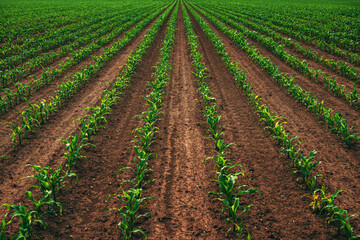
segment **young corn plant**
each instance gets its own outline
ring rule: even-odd
[[[148,174],[148,173],[153,171],[152,169],[148,168],[148,161],[150,158],[152,154],[148,153],[137,146],[134,146],[134,149],[137,155],[138,155],[134,160],[136,167],[137,168],[133,168],[129,166],[121,168],[119,171],[120,172],[126,169],[130,169],[135,175],[135,178],[131,180],[124,180],[124,182],[129,182],[133,185],[135,189],[144,188],[145,185],[154,181],[156,179],[151,179],[147,181],[145,181],[145,179]]]
[[[7,122],[3,124],[8,124],[12,127],[12,131],[9,133],[11,137],[11,139],[13,146],[13,148],[14,150],[17,144],[17,142],[20,146],[22,143],[24,132],[24,130],[26,126],[22,125],[23,126],[18,125],[18,126],[15,125],[11,122]]]
[[[32,192],[28,191],[27,194],[29,198],[35,205],[39,213],[43,204],[47,204],[49,212],[49,208],[51,205],[53,209],[51,212],[56,214],[55,207],[58,207],[61,215],[62,211],[62,207],[61,203],[57,201],[58,192],[62,190],[69,183],[64,179],[71,177],[76,177],[76,184],[77,180],[77,175],[74,173],[70,173],[63,170],[61,164],[57,170],[53,170],[52,168],[47,166],[43,167],[35,165],[29,165],[38,173],[35,175],[30,175],[25,178],[29,177],[37,179],[40,185],[33,184],[32,187],[39,188],[43,195],[41,199],[36,201],[32,196]]]
[[[310,175],[311,171],[319,164],[322,162],[320,161],[312,162],[312,161],[316,154],[316,151],[314,150],[307,156],[300,155],[296,167],[299,169],[292,173],[301,172],[303,181],[306,187],[310,188],[312,192],[313,191],[314,191],[317,181],[317,177],[321,177],[321,179],[323,179],[323,175],[321,174],[317,174],[313,176]]]
[[[107,212],[115,210],[120,214],[122,218],[122,222],[119,222],[118,226],[122,234],[123,240],[128,240],[132,239],[133,234],[138,232],[142,234],[146,239],[147,235],[142,228],[136,226],[135,222],[140,218],[145,217],[150,217],[152,213],[139,214],[138,212],[141,205],[144,201],[148,199],[152,199],[154,197],[142,197],[143,190],[141,188],[139,189],[132,188],[126,191],[123,190],[122,195],[111,195],[107,196],[107,200],[112,196],[114,196],[124,203],[125,206],[118,208],[113,208],[108,210]]]
[[[9,224],[11,224],[6,221],[7,215],[8,214],[5,214],[1,222],[0,227],[0,240],[6,240],[5,227]]]
[[[13,212],[10,221],[5,224],[9,225],[15,217],[19,217],[20,221],[19,233],[10,239],[27,239],[31,238],[34,234],[32,233],[32,229],[35,224],[40,224],[45,230],[46,226],[46,225],[44,221],[39,217],[41,217],[37,211],[33,210],[32,210],[26,205],[11,205],[6,203],[2,206],[6,206],[8,210]],[[2,227],[6,227],[4,226],[3,225],[4,219],[3,218]]]

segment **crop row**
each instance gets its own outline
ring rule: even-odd
[[[333,113],[333,109],[325,107],[323,101],[321,102],[310,92],[306,92],[298,85],[294,83],[294,77],[288,77],[286,73],[281,72],[275,64],[271,60],[264,56],[253,46],[247,41],[244,35],[236,30],[229,30],[223,23],[218,21],[211,15],[201,9],[197,8],[201,13],[214,23],[216,27],[225,32],[227,36],[235,42],[239,48],[246,52],[249,57],[277,82],[284,88],[286,92],[292,96],[314,113],[314,115],[323,120],[329,129],[337,134],[345,144],[349,147],[360,142],[360,134],[353,131],[353,127],[348,125],[342,114],[337,112]],[[213,15],[236,29],[241,29],[240,24],[228,18],[222,14],[220,14],[213,12]]]
[[[360,56],[357,54],[347,50],[342,49],[338,47],[333,43],[329,43],[320,39],[316,39],[313,35],[307,35],[302,32],[294,30],[291,26],[281,26],[281,24],[275,25],[273,21],[268,21],[268,18],[264,16],[254,12],[251,13],[247,12],[242,12],[239,8],[235,6],[231,7],[218,4],[213,6],[213,4],[208,6],[213,9],[218,9],[220,8],[235,14],[245,20],[245,18],[249,20],[268,27],[278,32],[294,38],[305,43],[318,48],[328,53],[336,55],[345,59],[359,66],[360,64]],[[231,9],[232,11],[228,10]]]
[[[208,138],[212,140],[215,148],[211,152],[213,156],[203,160],[213,159],[218,169],[215,170],[216,176],[215,182],[217,182],[219,186],[219,192],[212,191],[208,193],[215,195],[217,200],[223,204],[223,208],[221,212],[227,212],[226,221],[231,223],[233,227],[228,230],[229,232],[232,228],[239,238],[243,238],[245,227],[241,219],[241,214],[246,212],[252,205],[241,206],[240,201],[240,197],[246,194],[250,194],[258,192],[258,190],[249,188],[245,185],[240,185],[238,179],[239,175],[244,177],[243,171],[244,167],[241,164],[232,162],[226,157],[228,149],[233,143],[226,143],[223,137],[224,133],[221,129],[219,122],[221,118],[217,111],[218,107],[216,98],[214,97],[205,80],[208,77],[206,73],[207,69],[204,63],[202,54],[199,51],[199,43],[195,34],[191,20],[182,3],[185,27],[189,46],[191,52],[190,54],[195,71],[193,72],[199,85],[198,91],[199,91],[202,98],[201,101],[203,104],[205,109],[202,111],[208,127],[209,134]],[[248,233],[246,238],[250,239],[250,233]]]
[[[34,38],[28,38],[27,43],[22,45],[12,45],[8,47],[3,46],[2,53],[4,59],[0,62],[0,69],[2,70],[13,67],[17,65],[30,58],[31,58],[67,43],[71,42],[76,39],[81,37],[86,34],[89,34],[92,29],[97,29],[98,26],[102,26],[102,22],[106,22],[117,16],[115,15],[109,15],[105,17],[101,16],[95,18],[88,22],[81,22],[71,25],[69,25],[56,31],[54,34],[48,34],[52,37],[43,37],[39,36]]]
[[[71,52],[72,61],[79,62],[86,52],[90,50],[95,51],[101,46],[105,45],[119,34],[125,29],[123,25],[129,26],[129,22],[134,22],[134,14],[142,15],[148,11],[153,11],[153,9],[146,9],[138,11],[134,10],[127,12],[127,16],[119,16],[115,19],[110,19],[109,22],[105,21],[105,25],[101,25],[100,29],[91,34],[88,34],[83,37],[77,38],[77,41],[62,47],[56,51],[43,54],[41,57],[34,58],[16,68],[5,70],[4,72],[0,72],[1,86],[6,87],[12,84],[16,84],[18,80],[19,80],[41,68],[48,66],[56,60],[67,55]],[[63,65],[70,61],[68,57],[66,60],[61,63]],[[90,44],[80,49],[77,49],[89,43]],[[139,17],[135,18],[139,20]],[[49,73],[50,69],[47,70]]]
[[[94,57],[95,62],[84,67],[81,72],[77,72],[66,82],[61,83],[59,86],[60,90],[54,91],[53,96],[47,101],[43,100],[38,104],[29,104],[30,106],[21,113],[22,122],[18,125],[10,124],[12,127],[11,137],[14,148],[18,143],[21,144],[23,138],[41,126],[52,115],[67,101],[90,81],[92,77],[96,75],[104,66],[107,62],[136,37],[144,27],[150,23],[165,7],[159,9],[141,22],[133,29],[126,33],[124,37],[107,49],[104,50],[104,54],[96,57]]]
[[[284,49],[284,45],[280,45],[278,41],[286,45],[294,42],[281,36],[275,33],[269,37],[262,36],[259,32],[252,31],[238,24],[235,28],[242,32],[245,36],[249,37],[266,48],[267,49],[293,69],[302,73],[307,77],[317,82],[321,74],[325,80],[325,87],[336,95],[342,96],[349,104],[358,108],[360,105],[359,95],[354,82],[353,85],[353,90],[349,92],[346,92],[346,86],[338,84],[336,78],[327,75],[319,69],[315,69],[308,64],[305,60],[301,61],[295,56],[294,56]],[[332,68],[343,73],[347,77],[359,81],[359,77],[357,71],[354,67],[340,61],[336,63],[331,59],[323,59],[322,57],[321,61]],[[308,54],[312,56],[319,56],[310,49],[307,49],[297,44],[295,44],[296,48],[302,53]],[[224,11],[215,14],[222,14],[237,22],[245,22],[240,18],[234,16]],[[251,27],[256,30],[260,30],[260,32],[268,32],[266,28],[261,28],[257,27],[252,24]],[[216,13],[209,9],[205,9],[210,13]]]
[[[288,29],[294,31],[299,32],[309,40],[318,39],[316,40],[322,41],[328,44],[354,52],[358,51],[357,46],[359,44],[358,40],[358,34],[349,34],[349,31],[334,32],[333,30],[330,30],[326,24],[319,26],[317,26],[306,21],[299,21],[297,17],[294,19],[280,15],[271,15],[270,13],[262,12],[262,15],[261,15],[252,11],[248,15],[255,16],[263,21],[271,20],[271,22],[277,25]],[[240,7],[233,6],[238,12],[244,12]],[[336,23],[340,26],[346,24]]]
[[[3,113],[12,108],[36,91],[60,77],[68,71],[72,67],[79,63],[83,60],[91,55],[95,51],[100,49],[105,45],[109,43],[118,36],[138,22],[146,17],[149,14],[146,12],[134,18],[130,21],[125,23],[119,28],[107,35],[78,50],[73,52],[72,58],[67,58],[66,61],[59,64],[59,68],[50,68],[43,72],[42,76],[39,78],[34,77],[28,84],[24,83],[16,83],[14,91],[8,88],[2,90],[5,95],[0,97],[0,113]],[[95,60],[98,57],[94,57]]]
[[[11,65],[7,65],[12,67],[26,59],[36,56],[40,53],[43,53],[50,50],[60,46],[66,43],[70,42],[83,35],[87,33],[87,28],[91,28],[94,24],[100,23],[116,16],[123,13],[120,12],[116,14],[94,14],[89,21],[79,21],[73,24],[67,25],[61,28],[52,30],[48,29],[44,36],[40,35],[32,37],[28,35],[23,37],[26,39],[24,43],[20,45],[16,44],[9,44],[9,46],[3,43],[2,54],[4,58],[5,62]],[[131,9],[134,10],[140,8],[133,4],[132,6],[128,6],[124,12]],[[146,8],[155,5],[153,4],[143,6]],[[0,67],[1,71],[3,66],[1,63]]]
[[[244,19],[241,14],[235,13],[232,11],[225,9],[219,9],[218,12],[224,13],[229,17],[235,20],[240,22],[245,25],[268,36],[272,38],[272,40],[277,41],[286,46],[293,49],[297,52],[302,54],[317,62],[321,63],[323,65],[348,78],[359,82],[360,78],[355,67],[348,63],[340,61],[335,61],[332,59],[327,59],[322,56],[320,56],[318,52],[314,51],[310,48],[303,47],[303,46],[295,42],[291,39],[284,37],[272,30],[268,27],[262,25],[261,23],[257,23]],[[274,53],[278,55],[278,50]],[[250,33],[249,31],[246,32]],[[306,74],[306,72],[303,73]]]
[[[83,156],[81,154],[84,150],[84,146],[93,145],[90,140],[91,135],[97,134],[98,130],[104,127],[106,120],[105,116],[109,114],[112,106],[123,93],[125,88],[128,86],[131,77],[140,61],[142,56],[151,43],[160,27],[167,17],[170,12],[172,7],[167,6],[168,8],[159,18],[148,33],[144,38],[137,49],[128,57],[127,62],[122,71],[122,75],[117,80],[114,84],[114,88],[110,90],[106,90],[101,98],[101,102],[100,106],[88,109],[93,113],[77,120],[81,123],[77,132],[66,140],[62,139],[66,146],[66,152],[63,154],[67,161],[64,171],[61,163],[57,170],[54,170],[49,167],[43,167],[34,165],[32,166],[39,174],[33,175],[27,177],[34,177],[39,181],[39,185],[32,185],[41,189],[42,196],[39,200],[35,200],[32,192],[28,191],[26,193],[30,201],[34,203],[35,210],[26,205],[16,205],[4,204],[9,210],[13,212],[11,219],[7,222],[7,213],[3,218],[1,225],[0,239],[6,239],[5,231],[5,227],[11,224],[13,218],[20,217],[19,233],[11,239],[25,239],[33,236],[32,229],[35,223],[40,223],[45,229],[46,223],[41,219],[44,214],[50,213],[57,214],[55,206],[60,209],[60,215],[62,211],[62,204],[56,200],[57,194],[65,187],[67,183],[66,179],[70,177],[77,177],[74,172],[77,160]],[[42,209],[43,206],[47,206],[47,211]],[[161,8],[156,12],[161,12],[165,8]]]
[[[301,154],[302,150],[299,146],[301,142],[296,142],[297,136],[290,138],[290,134],[285,128],[281,117],[275,116],[265,104],[261,104],[261,98],[253,92],[251,84],[247,79],[245,70],[239,70],[240,64],[232,61],[230,56],[224,47],[223,42],[211,29],[205,21],[191,8],[191,11],[210,40],[218,53],[229,70],[234,76],[236,82],[245,93],[250,102],[252,103],[261,121],[267,125],[266,129],[270,131],[274,140],[281,145],[283,154],[287,154],[292,161],[291,166],[295,169],[294,173],[300,174],[304,185],[313,192],[313,201],[311,204],[313,211],[326,212],[330,221],[335,223],[339,229],[339,231],[343,231],[349,239],[355,239],[359,237],[353,235],[353,229],[349,221],[359,214],[348,215],[347,211],[336,205],[333,201],[342,190],[339,190],[332,194],[326,194],[324,183],[319,185],[318,177],[323,180],[323,174],[311,174],[312,170],[321,162],[318,161],[314,162],[313,159],[317,153],[314,149],[307,157]],[[226,34],[234,33],[212,16],[208,15],[207,18],[217,26],[222,26],[221,30]]]
[[[172,66],[170,60],[173,47],[178,15],[178,0],[173,13],[168,23],[168,27],[163,42],[163,46],[160,50],[160,60],[156,63],[153,75],[154,80],[148,82],[150,93],[144,97],[147,106],[147,110],[141,113],[138,117],[140,116],[144,125],[134,130],[136,134],[134,138],[135,145],[134,148],[136,155],[134,159],[135,167],[128,166],[120,169],[119,172],[126,169],[130,169],[135,175],[133,179],[125,179],[123,182],[129,183],[129,188],[125,191],[121,185],[122,191],[120,194],[114,194],[107,197],[114,196],[120,200],[123,206],[116,208],[108,209],[117,211],[121,216],[121,220],[118,225],[122,234],[122,239],[133,239],[133,234],[140,231],[146,238],[147,236],[145,232],[141,227],[137,226],[137,219],[144,217],[151,217],[151,212],[141,213],[140,209],[146,200],[154,198],[153,196],[147,197],[143,196],[145,186],[155,179],[149,179],[149,173],[153,171],[149,166],[148,161],[152,158],[153,154],[151,150],[151,147],[157,136],[159,130],[156,124],[161,113],[162,102],[164,97],[165,88],[170,80],[169,73]],[[153,40],[155,35],[150,38]]]

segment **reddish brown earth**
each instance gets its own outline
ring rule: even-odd
[[[182,12],[179,12],[178,26],[172,59],[173,68],[171,74],[172,80],[167,89],[165,105],[163,112],[163,120],[160,124],[160,136],[154,149],[157,156],[150,164],[154,171],[151,177],[157,180],[148,187],[149,194],[156,197],[147,204],[147,209],[154,215],[144,223],[144,227],[149,233],[149,239],[224,239],[227,235],[225,230],[231,226],[225,225],[225,220],[219,217],[220,205],[211,203],[212,198],[207,192],[216,190],[216,185],[211,181],[213,177],[210,173],[214,165],[211,161],[205,163],[201,161],[208,156],[211,149],[205,139],[206,135],[205,128],[201,124],[204,120],[200,111],[202,106],[193,99],[201,97],[196,91],[197,85],[191,72],[192,68],[189,52],[186,43],[186,34],[183,21]]]
[[[254,63],[246,55],[246,54],[236,47],[234,43],[222,33],[210,24],[211,28],[224,40],[224,44],[228,49],[230,55],[234,61],[240,63],[242,68],[246,71],[248,78],[251,83],[255,93],[262,97],[262,102],[268,106],[272,112],[274,112],[279,116],[284,116],[287,123],[286,128],[292,136],[300,136],[303,140],[304,144],[302,146],[306,155],[314,149],[318,152],[315,159],[321,162],[316,171],[325,175],[325,182],[329,192],[333,192],[340,189],[349,191],[350,196],[343,194],[338,198],[340,206],[349,210],[351,214],[358,213],[360,209],[360,202],[357,200],[360,193],[358,186],[360,182],[359,165],[359,147],[349,149],[344,147],[337,135],[329,133],[325,125],[321,122],[310,112],[302,105],[290,96],[274,81]],[[354,218],[354,229],[360,229],[360,221]],[[265,52],[265,49],[258,50]]]
[[[152,150],[154,154],[149,163],[154,172],[149,176],[156,180],[145,187],[143,196],[155,196],[147,202],[141,212],[151,212],[151,218],[143,218],[138,222],[148,235],[148,239],[225,239],[235,237],[226,231],[231,225],[225,223],[225,215],[220,214],[222,206],[207,192],[219,190],[212,172],[215,164],[211,158],[203,164],[202,160],[211,155],[212,143],[207,138],[207,126],[201,112],[204,106],[199,102],[198,85],[193,74],[182,14],[180,9],[172,59],[171,80],[167,86],[161,118],[158,123],[159,133]],[[232,143],[228,157],[232,162],[242,164],[245,169],[245,178],[239,182],[259,190],[260,194],[241,197],[241,204],[254,206],[241,216],[253,239],[346,239],[321,215],[311,213],[311,193],[294,180],[299,176],[289,174],[293,171],[288,165],[290,160],[281,155],[281,148],[274,142],[243,93],[236,85],[233,77],[229,72],[196,21],[191,17],[209,75],[207,82],[218,102],[218,110],[225,133],[225,140]],[[49,226],[44,231],[37,227],[33,230],[45,239],[118,239],[120,235],[117,225],[121,218],[115,211],[106,213],[107,209],[122,206],[114,197],[106,201],[106,196],[110,194],[120,194],[120,185],[123,179],[134,177],[130,171],[117,172],[123,166],[132,166],[135,155],[133,148],[134,130],[144,124],[139,117],[134,117],[147,109],[143,97],[149,92],[145,82],[152,80],[153,67],[159,59],[159,53],[166,30],[165,21],[152,45],[147,51],[129,87],[107,117],[107,126],[91,139],[96,147],[87,147],[83,158],[78,161],[76,172],[79,178],[78,184],[70,186],[61,193],[61,202],[63,206],[63,214],[57,217],[48,215],[44,219]],[[253,87],[254,92],[262,97],[262,102],[268,105],[271,111],[286,118],[286,129],[293,135],[301,136],[304,142],[302,146],[306,155],[315,148],[318,152],[316,159],[322,161],[315,171],[324,173],[326,186],[330,193],[338,189],[347,190],[351,195],[341,194],[336,202],[353,213],[359,213],[360,203],[359,148],[346,149],[336,135],[328,132],[325,125],[317,119],[298,102],[286,94],[284,90],[256,65],[223,34],[210,24],[213,30],[222,38],[233,60],[240,63]],[[150,24],[124,49],[82,90],[42,127],[39,131],[28,138],[25,145],[17,147],[15,151],[11,151],[11,144],[3,126],[1,132],[0,155],[8,155],[0,157],[0,203],[29,203],[23,193],[35,182],[31,179],[20,179],[30,173],[30,169],[23,168],[27,163],[43,165],[57,166],[64,161],[62,157],[65,147],[58,139],[72,135],[78,124],[72,121],[85,115],[84,107],[97,105],[102,91],[118,76],[128,54],[138,45]],[[306,78],[291,70],[259,46],[261,52],[273,59],[284,71],[295,75],[311,89],[320,88],[310,84]],[[341,110],[355,117],[353,110],[320,91],[319,96],[327,98]],[[36,93],[30,101],[37,102],[48,96],[53,85]],[[1,116],[1,122],[15,119],[18,111],[26,105],[19,105],[17,109]],[[352,221],[357,234],[360,227],[359,219]],[[0,211],[0,217],[6,212],[4,206]],[[141,235],[135,234],[135,239],[144,239]],[[11,227],[10,231],[14,232],[16,227]]]

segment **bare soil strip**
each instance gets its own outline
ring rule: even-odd
[[[205,140],[205,131],[201,124],[204,120],[200,112],[201,108],[200,103],[193,100],[200,96],[196,93],[197,85],[191,72],[192,68],[189,52],[187,48],[185,31],[182,13],[180,8],[178,23],[178,29],[175,42],[172,59],[173,68],[171,74],[172,82],[168,85],[163,116],[163,120],[160,124],[160,136],[154,149],[158,157],[150,163],[154,171],[151,177],[157,180],[147,188],[150,196],[156,197],[147,204],[147,211],[152,212],[153,216],[142,224],[148,232],[148,239],[225,239],[227,227],[224,220],[219,217],[220,206],[214,205],[211,201],[213,197],[208,195],[208,192],[216,190],[216,186],[212,181],[211,171],[213,167],[213,162],[201,163],[210,151]]]
[[[358,201],[360,194],[360,190],[357,186],[360,184],[359,163],[359,148],[351,149],[345,149],[337,136],[328,132],[325,125],[317,120],[312,113],[306,110],[303,106],[290,96],[285,93],[282,88],[246,56],[246,54],[237,48],[233,42],[208,22],[212,29],[224,40],[224,44],[233,60],[240,63],[242,68],[247,72],[247,75],[253,87],[253,91],[258,94],[263,98],[263,102],[268,105],[271,110],[280,116],[284,116],[287,123],[286,128],[293,134],[302,137],[304,144],[302,145],[306,154],[315,149],[318,153],[315,159],[323,162],[314,171],[324,173],[326,186],[331,193],[340,189],[347,190],[351,196],[344,194],[338,197],[341,207],[348,209],[350,214],[359,213],[360,209],[360,204]],[[256,145],[251,153],[255,154],[266,149],[258,147],[257,141],[243,141]],[[354,219],[354,229],[360,229],[360,221]],[[218,64],[214,64],[208,68],[214,71],[220,69]],[[302,211],[308,211],[307,204],[303,205],[294,205],[293,206],[302,206]],[[225,80],[224,73],[219,75],[219,79]],[[237,128],[237,131],[244,128],[242,124]],[[282,166],[277,164],[273,166],[277,169]],[[292,170],[290,168],[286,170],[289,175]],[[203,49],[207,50],[211,48],[206,45]],[[228,101],[234,101],[235,97],[231,97]],[[227,93],[232,89],[230,88],[223,92]],[[225,111],[220,115],[225,115],[229,111]],[[209,61],[216,57],[208,57]],[[215,95],[217,87],[211,89],[213,89]],[[279,171],[275,170],[276,178]],[[219,84],[220,89],[225,84]],[[223,124],[226,126],[232,126],[232,124]],[[300,189],[298,197],[302,196]],[[287,160],[282,165],[287,165]],[[295,180],[290,176],[292,182]],[[202,40],[206,37],[199,37]],[[237,143],[241,145],[245,143]],[[282,184],[286,182],[282,180]],[[261,172],[262,175],[266,175]]]

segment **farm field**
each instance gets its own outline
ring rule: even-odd
[[[354,0],[338,1],[297,1],[193,0],[53,1],[0,1],[0,206],[0,239],[310,239],[360,239],[360,2]]]

